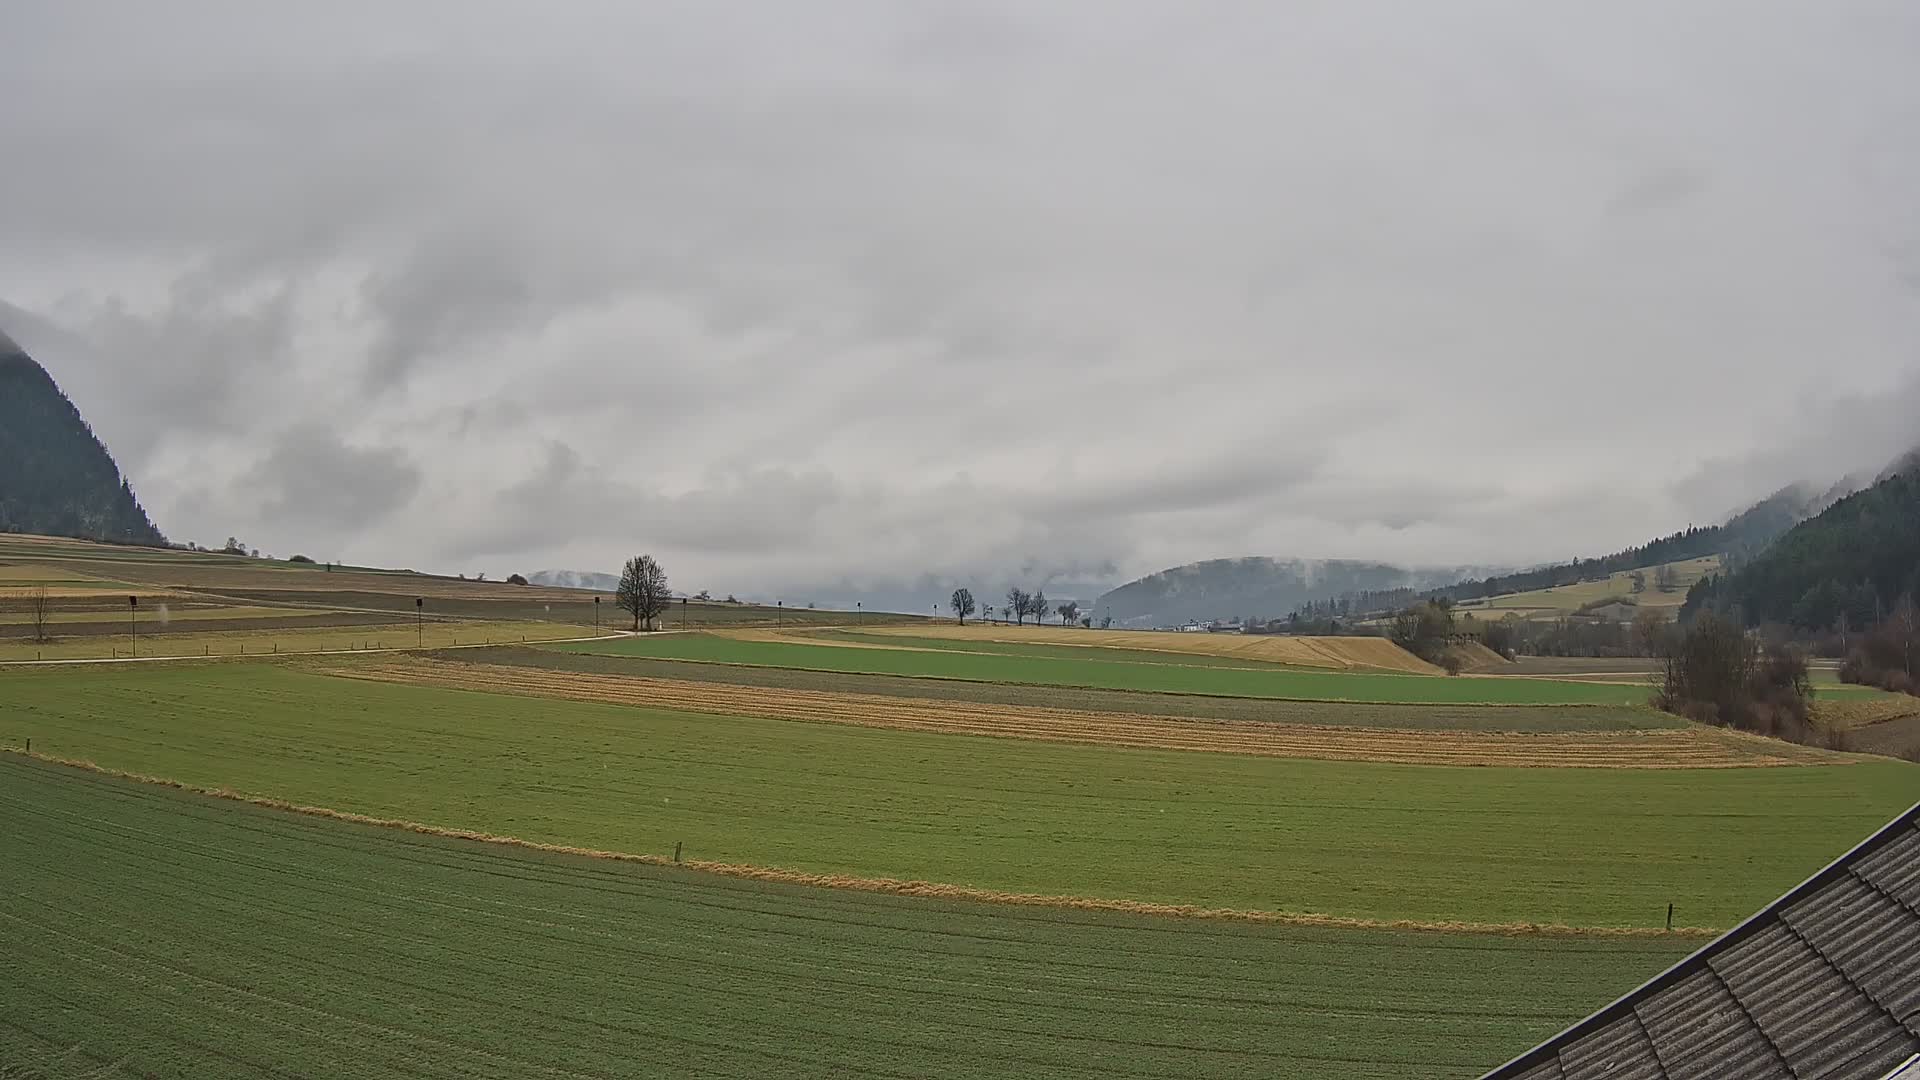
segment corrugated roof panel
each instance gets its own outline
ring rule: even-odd
[[[1906,1035],[1897,1022],[1823,959],[1784,923],[1774,922],[1712,961],[1711,966],[1725,978],[1731,991],[1784,1056],[1796,1077],[1833,1076],[1836,1064],[1858,1057],[1866,1048],[1878,1046],[1894,1035]]]
[[[1567,1080],[1667,1080],[1667,1074],[1661,1066],[1653,1046],[1642,1026],[1630,1016],[1621,1022],[1606,1026],[1583,1038],[1575,1040],[1559,1051],[1560,1063]]]
[[[1636,1007],[1663,1065],[1671,1076],[1684,1077],[1720,1074],[1757,1078],[1793,1080],[1777,1053],[1715,973],[1703,968]]]
[[[1910,828],[1904,829],[1904,834],[1859,860],[1855,868],[1859,875],[1908,905],[1920,906],[1920,829]]]
[[[1894,1016],[1905,1020],[1920,1011],[1920,915],[1857,877],[1849,876],[1834,883],[1819,895],[1789,906],[1781,917]]]
[[[1528,1070],[1515,1076],[1512,1080],[1566,1080],[1557,1058],[1551,1058]]]
[[[1818,1075],[1814,1080],[1851,1080],[1855,1078],[1878,1078],[1886,1076],[1890,1071],[1899,1069],[1916,1051],[1920,1051],[1920,1041],[1903,1029],[1898,1029],[1883,1042],[1874,1046],[1861,1048],[1855,1056],[1835,1064],[1831,1069]]]

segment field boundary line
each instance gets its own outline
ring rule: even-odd
[[[47,660],[0,660],[0,667],[48,667],[77,665],[176,662],[223,662],[228,661],[251,662],[272,661],[282,658],[298,658],[324,656],[354,656],[387,655],[498,647],[502,643],[484,642],[430,647],[410,647],[363,649],[344,649],[252,654],[236,654],[212,656],[160,656],[89,658],[70,658]],[[547,639],[518,643],[530,646],[620,640],[633,635],[627,631],[595,636]],[[655,634],[691,632],[687,631],[654,631]]]
[[[1767,767],[1819,762],[1820,754],[1697,727],[1626,731],[1513,733],[1325,725],[1255,720],[1198,720],[1175,716],[957,702],[802,689],[773,691],[722,684],[607,674],[585,676],[442,659],[381,664],[319,665],[307,669],[333,677],[549,700],[564,700],[699,713],[949,735],[996,737],[1077,745],[1413,765],[1650,769]]]
[[[1242,701],[1271,701],[1301,704],[1334,704],[1490,708],[1647,709],[1652,712],[1651,705],[1614,702],[1554,702],[1398,701],[1363,698],[1340,698],[1226,694],[1212,691],[1117,688],[1077,683],[1035,683],[990,679],[973,679],[955,676],[858,671],[785,665],[757,664],[732,661],[583,651],[578,654],[628,660],[651,660],[739,668],[800,671],[828,675],[862,675],[953,683],[1115,692]],[[1337,675],[1351,672],[1301,668],[1285,670],[1299,673]],[[625,634],[615,638],[607,637],[580,639],[585,642],[625,639],[635,635]],[[526,642],[530,648],[573,641]],[[1367,675],[1396,675],[1392,672],[1362,672]],[[1211,668],[1211,670],[1258,670],[1231,668]],[[392,652],[436,651],[416,650],[388,650]],[[1410,678],[1434,678],[1429,676],[1406,675]],[[457,648],[487,647],[462,645]]]
[[[1382,920],[1322,914],[1208,907],[1064,895],[1014,893],[929,881],[828,874],[771,867],[690,859],[677,862],[668,856],[614,851],[532,841],[510,836],[372,816],[239,792],[228,788],[207,788],[166,778],[105,767],[94,762],[3,747],[1,755],[278,811],[436,837],[584,858],[685,869],[745,880],[920,898],[1136,915],[1352,930],[1388,930],[1518,937],[1698,938],[1719,936],[1721,928],[1586,927],[1541,923],[1430,922],[1414,920]]]

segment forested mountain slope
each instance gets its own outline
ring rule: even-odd
[[[0,332],[0,532],[25,532],[123,543],[159,545],[167,543],[139,503],[110,454],[45,370]]]

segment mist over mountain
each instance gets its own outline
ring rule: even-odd
[[[1111,615],[1117,625],[1144,627],[1236,617],[1278,618],[1309,602],[1331,599],[1349,593],[1435,588],[1490,571],[1474,567],[1407,567],[1357,560],[1244,557],[1215,559],[1170,568],[1127,583],[1099,597],[1095,610],[1100,617]]]
[[[590,571],[564,570],[539,570],[526,575],[529,584],[552,587],[583,589],[601,592],[614,592],[619,584],[619,575]]]
[[[167,542],[145,512],[112,456],[49,374],[4,333],[0,331],[0,531],[34,533],[130,544],[163,545]]]

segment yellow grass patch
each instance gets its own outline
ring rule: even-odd
[[[229,789],[200,787],[165,778],[106,768],[88,761],[0,748],[2,752],[92,773],[280,811],[431,836],[581,857],[660,866],[673,866],[731,877],[818,888],[831,888],[925,898],[1169,917],[1240,921],[1344,929],[1380,929],[1441,932],[1584,937],[1714,937],[1720,930],[1684,927],[1667,930],[1634,927],[1588,928],[1556,924],[1389,920],[1372,920],[1320,914],[1201,907],[1074,896],[1009,893],[954,884],[914,880],[822,874],[778,868],[697,860],[679,862],[660,855],[629,853],[536,842],[510,836],[441,827],[413,821],[381,818],[246,794]]]
[[[931,623],[924,625],[872,628],[868,633],[958,640],[1124,649],[1230,658],[1303,667],[1343,670],[1361,669],[1437,675],[1441,671],[1382,637],[1324,637],[1098,630],[1057,627],[1015,627],[976,624],[965,626]]]
[[[1817,700],[1812,707],[1813,717],[1824,726],[1852,729],[1920,715],[1920,697],[1901,695],[1888,697],[1828,698]]]
[[[287,627],[196,633],[189,624],[163,624],[142,605],[137,654],[143,658],[262,656],[355,651],[391,651],[578,639],[585,635],[580,626],[540,622],[426,621],[417,629],[413,619],[396,612],[391,624],[339,627]],[[104,660],[129,657],[135,650],[130,634],[57,636],[51,643],[35,643],[23,638],[0,640],[0,661]]]
[[[378,663],[324,665],[323,673],[352,678],[672,710],[917,731],[1109,746],[1403,764],[1654,769],[1748,767],[1851,761],[1826,752],[1731,731],[1698,727],[1610,732],[1517,733],[1387,729],[1200,719],[735,685],[631,676],[561,672],[513,666],[399,658]]]

